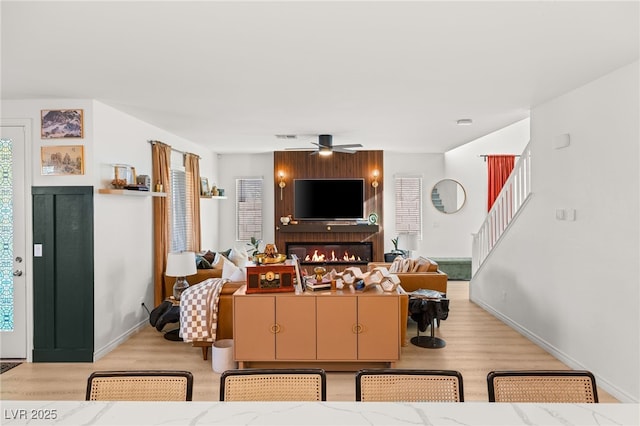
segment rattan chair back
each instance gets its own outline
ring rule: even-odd
[[[356,401],[427,402],[464,402],[463,381],[461,373],[451,370],[388,369],[365,369],[356,372]]]
[[[492,371],[487,375],[489,402],[528,402],[551,403],[598,403],[598,398],[595,377],[589,371],[569,370],[529,370],[519,371]]]
[[[193,379],[192,373],[187,371],[159,370],[139,370],[137,371],[100,371],[92,373],[88,378],[86,394],[86,400],[105,401],[192,401]]]
[[[322,369],[256,369],[239,369],[223,371],[220,378],[220,401],[326,401],[326,372]]]

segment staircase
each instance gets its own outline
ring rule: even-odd
[[[444,213],[444,207],[442,203],[442,201],[436,188],[434,187],[431,194],[431,200],[434,207],[439,211]]]
[[[516,164],[511,174],[503,186],[479,231],[473,235],[472,260],[472,274],[475,275],[500,239],[530,197],[531,193],[531,152],[530,147],[528,143]]]

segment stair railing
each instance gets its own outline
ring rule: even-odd
[[[512,172],[502,188],[482,225],[477,233],[473,235],[472,260],[472,269],[473,275],[479,269],[512,221],[528,199],[531,193],[531,151],[529,143],[516,163]]]

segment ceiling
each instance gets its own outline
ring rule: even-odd
[[[319,133],[333,134],[333,144],[360,143],[366,148],[402,152],[444,152],[527,117],[531,108],[639,59],[639,2],[503,1],[320,2],[118,1],[82,1],[60,2],[2,1],[2,99],[94,99],[220,153],[264,152],[293,147],[309,148]],[[456,120],[471,117],[473,126],[456,126]],[[275,134],[298,135],[296,140],[280,140]]]

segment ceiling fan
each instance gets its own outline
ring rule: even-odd
[[[310,154],[315,155],[328,156],[335,152],[353,154],[356,152],[348,148],[353,148],[362,147],[362,144],[353,144],[333,145],[332,140],[332,135],[323,134],[318,136],[318,143],[314,142],[311,142],[312,145],[316,145],[318,149],[314,148],[286,148],[286,150],[310,150],[315,151]]]

